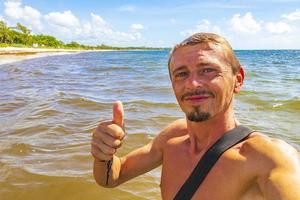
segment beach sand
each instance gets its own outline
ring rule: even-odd
[[[16,62],[24,60],[42,57],[56,55],[72,54],[77,53],[95,51],[115,51],[113,50],[83,50],[63,49],[54,49],[34,48],[24,48],[10,47],[6,47],[4,48],[0,48],[0,65],[5,64]]]

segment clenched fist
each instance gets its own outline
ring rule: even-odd
[[[93,133],[91,144],[91,152],[94,158],[99,161],[107,161],[111,160],[116,151],[121,145],[123,139],[125,135],[124,130],[124,114],[122,102],[118,101],[116,101],[113,105],[113,120],[111,121],[107,121],[101,122]]]

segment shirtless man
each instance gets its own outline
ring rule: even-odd
[[[234,114],[233,103],[234,94],[240,92],[244,78],[244,71],[228,42],[223,38],[217,35],[209,33],[199,33],[190,37],[174,47],[170,57],[168,66],[173,89],[180,107],[186,115],[186,119],[177,120],[164,129],[148,144],[119,159],[115,154],[120,145],[124,136],[124,114],[121,102],[115,102],[113,106],[113,120],[100,123],[94,132],[91,144],[91,151],[94,158],[94,176],[97,183],[105,187],[113,187],[162,165],[161,184],[161,194],[163,199],[173,199],[206,151],[221,137],[228,131],[240,125]],[[194,195],[192,199],[207,200],[258,200],[262,199],[273,200],[300,200],[300,161],[298,152],[284,141],[270,138],[258,132],[254,132],[248,138],[229,149],[220,157]],[[111,168],[107,166],[112,163]]]

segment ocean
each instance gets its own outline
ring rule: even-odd
[[[116,153],[121,156],[148,143],[161,129],[173,121],[184,116],[176,102],[171,86],[167,67],[168,51],[108,51],[106,52],[89,52],[39,58],[0,66],[0,200],[28,200],[42,199],[70,200],[80,199],[93,200],[133,200],[160,199],[160,168],[138,177],[114,189],[105,189],[96,185],[92,173],[92,158],[90,154],[90,145],[91,133],[100,120],[112,120],[112,102],[119,99],[123,102],[125,111],[126,137],[122,147]],[[246,76],[242,92],[237,95],[234,103],[237,117],[241,123],[270,136],[283,139],[300,151],[300,50],[237,50],[236,54],[245,68]]]

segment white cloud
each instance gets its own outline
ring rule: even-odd
[[[131,27],[131,29],[136,30],[140,30],[144,29],[144,26],[141,24],[132,24]]]
[[[241,14],[236,14],[230,19],[230,23],[232,27],[233,30],[237,32],[248,33],[256,33],[260,31],[261,29],[261,22],[257,22],[253,17],[251,13],[252,12],[248,12],[243,16],[239,15]]]
[[[101,27],[106,26],[108,25],[106,21],[100,16],[93,13],[91,13],[92,23],[95,27],[96,26]]]
[[[90,18],[86,20],[81,20],[69,10],[63,11],[54,11],[42,14],[38,10],[26,5],[22,5],[22,0],[6,0],[4,3],[4,10],[5,16],[0,16],[0,20],[5,19],[9,26],[13,26],[18,22],[19,22],[30,28],[35,33],[41,33],[51,35],[65,42],[76,41],[85,44],[102,44],[100,43],[129,46],[133,42],[138,42],[142,37],[140,30],[144,29],[143,24],[132,24],[126,31],[116,29],[103,18],[99,15],[92,13],[90,14]],[[133,6],[124,6],[120,8],[124,11],[133,11],[137,8]]]
[[[84,24],[81,27],[80,39],[89,40],[91,39],[96,40],[103,42],[109,41],[108,42],[109,44],[113,42],[115,43],[119,42],[123,42],[134,41],[138,40],[143,37],[139,31],[139,30],[144,29],[143,25],[139,24],[133,24],[128,32],[126,32],[115,30],[100,16],[93,13],[91,13],[91,20],[88,22],[82,23],[80,24]]]
[[[136,11],[136,7],[132,5],[126,5],[122,6],[118,9],[119,11],[132,12]]]
[[[274,22],[270,22],[266,24],[266,29],[271,33],[281,34],[284,33],[291,33],[292,31],[292,29],[289,24],[282,22],[272,23]]]
[[[0,21],[4,21],[5,23],[5,18],[4,20],[3,16],[0,15]]]
[[[168,20],[171,22],[169,23],[176,24],[177,22],[177,20],[173,18],[172,18]]]
[[[210,21],[205,19],[203,20],[198,24],[196,26],[194,29],[190,29],[183,31],[180,32],[180,34],[186,37],[198,32],[211,32],[219,34],[221,33],[221,31],[219,27],[215,25],[212,25]]]
[[[26,6],[22,7],[22,5],[21,1],[15,1],[9,0],[4,3],[5,8],[4,11],[6,16],[10,19],[20,22],[24,22],[31,27],[34,27],[38,29],[39,30],[41,30],[42,26],[40,21],[41,15],[39,11],[29,6]]]
[[[68,11],[60,12],[52,12],[46,15],[45,14],[45,18],[50,24],[66,28],[75,28],[80,26],[80,23],[78,18],[74,16],[72,12],[69,9]]]
[[[289,20],[293,21],[296,20],[300,20],[300,10],[296,9],[296,11],[289,14],[283,14],[282,17]]]
[[[232,25],[229,29],[223,28],[222,31],[224,31],[232,43],[233,48],[238,49],[299,49],[300,39],[300,30],[299,26],[291,21],[283,20],[272,22],[271,21],[263,22],[258,20],[254,20],[253,16],[249,14],[248,16],[248,20],[240,20],[241,18],[245,19],[246,14],[245,16],[235,15],[229,22],[229,24]],[[249,28],[251,23],[246,23],[252,21],[252,29]],[[248,24],[247,29],[242,25],[245,25]],[[242,33],[253,33],[251,34],[240,34]],[[235,21],[232,19],[240,19]],[[256,30],[252,32],[249,30]],[[245,29],[241,29],[242,26]],[[234,30],[234,25],[236,26]]]
[[[21,7],[21,2],[18,2],[8,1],[4,3],[5,7],[5,10],[4,11],[7,16],[12,19],[20,19],[22,17],[23,13],[23,9]]]

